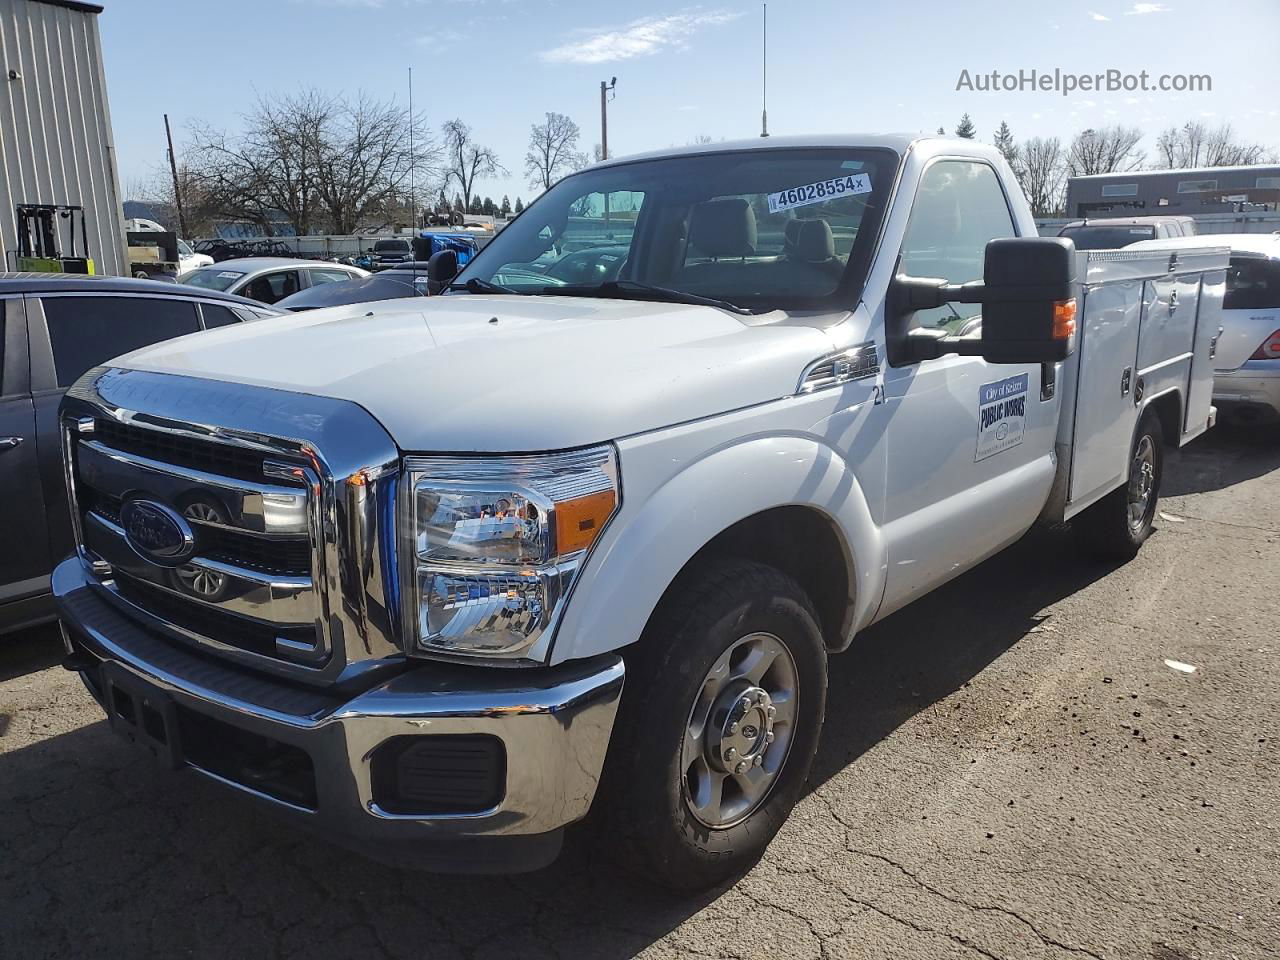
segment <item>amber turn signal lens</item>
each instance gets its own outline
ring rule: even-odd
[[[1069,340],[1075,335],[1076,327],[1077,301],[1073,298],[1067,300],[1054,302],[1053,315],[1052,337],[1056,340]]]
[[[562,555],[582,550],[589,546],[602,529],[615,508],[616,502],[614,491],[609,490],[555,503],[556,553]]]

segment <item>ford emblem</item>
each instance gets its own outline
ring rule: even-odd
[[[178,566],[191,557],[195,547],[193,531],[185,519],[167,506],[148,500],[135,499],[126,501],[120,509],[120,518],[128,543],[136,553],[144,559],[161,566]]]

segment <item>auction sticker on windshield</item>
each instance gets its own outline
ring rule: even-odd
[[[978,427],[975,462],[980,461],[1023,443],[1029,375],[1025,374],[982,385],[979,390]]]
[[[846,196],[870,193],[872,189],[869,174],[863,173],[843,176],[792,188],[767,195],[769,213],[776,213],[795,208],[824,202]]]

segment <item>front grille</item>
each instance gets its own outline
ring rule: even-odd
[[[196,536],[197,556],[271,575],[294,577],[306,577],[311,575],[311,546],[306,536],[270,537],[195,521],[191,524]],[[115,524],[120,525],[121,500],[85,485],[80,496],[82,506]]]
[[[69,396],[63,411],[64,439],[77,524],[76,536],[103,590],[119,612],[172,645],[191,647],[256,668],[314,683],[333,670],[335,656],[323,588],[325,527],[319,525],[325,488],[318,479],[323,460],[303,461],[297,442],[273,439],[275,434],[227,426],[225,434],[183,431],[170,410],[164,421],[178,429],[152,427],[140,414],[125,422],[105,414],[95,403],[80,406],[92,415],[76,418],[77,399]],[[293,480],[275,464],[301,468]]]
[[[176,596],[121,572],[116,571],[116,588],[120,595],[131,603],[180,628],[245,651],[273,658],[277,656],[277,638],[301,645],[309,645],[315,643],[315,629],[310,626],[280,627],[252,620]]]
[[[311,548],[307,538],[272,539],[239,532],[226,528],[194,523],[198,555],[217,561],[269,574],[300,577],[310,576]]]
[[[94,437],[109,447],[165,463],[241,480],[261,481],[264,476],[263,461],[279,459],[241,447],[179,435],[163,431],[136,427],[100,417],[95,424]]]

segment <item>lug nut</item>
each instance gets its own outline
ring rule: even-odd
[[[764,704],[767,698],[765,691],[760,691],[756,696],[756,704]]]
[[[766,714],[769,719],[773,719],[776,714],[776,708],[771,705],[766,708]]]
[[[728,731],[730,735],[736,734],[738,731],[738,722],[734,722],[729,725]]]
[[[759,754],[754,757],[753,761],[753,765],[760,768],[763,764],[763,755]]]
[[[733,747],[729,747],[724,754],[726,761],[732,761],[737,755],[737,750]]]
[[[748,765],[746,761],[741,761],[736,765],[735,772],[738,774],[742,774],[746,772],[748,768]]]
[[[767,732],[765,738],[765,744],[773,744],[776,735],[772,732]]]

